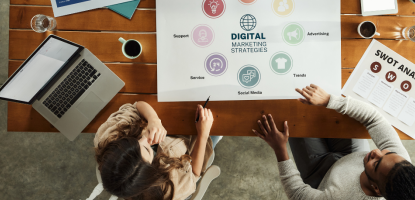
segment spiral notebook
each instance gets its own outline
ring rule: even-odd
[[[134,13],[140,2],[140,0],[135,0],[127,2],[118,4],[117,4],[109,6],[106,7],[113,11],[129,19],[131,19]]]

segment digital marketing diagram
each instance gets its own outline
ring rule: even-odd
[[[210,95],[212,101],[230,100],[296,99],[300,97],[294,88],[302,88],[312,83],[316,84],[333,94],[341,95],[341,49],[340,16],[340,0],[179,0],[157,0],[157,66],[158,98],[159,102],[178,101],[204,101]]]
[[[394,126],[411,137],[415,138],[415,87],[415,65],[383,44],[376,40],[373,40],[350,77],[344,87],[342,93],[346,96],[350,96],[374,105],[383,116]]]

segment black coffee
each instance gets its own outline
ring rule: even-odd
[[[125,46],[125,52],[128,56],[135,57],[139,55],[141,51],[141,48],[138,42],[134,41],[128,41]]]
[[[363,23],[360,27],[360,33],[365,37],[370,37],[374,35],[376,31],[375,25],[373,23],[369,22],[367,22]]]

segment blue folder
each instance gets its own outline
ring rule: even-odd
[[[117,13],[129,19],[131,19],[137,7],[140,2],[140,0],[134,0],[132,1],[126,2],[109,6],[107,6],[108,8]]]

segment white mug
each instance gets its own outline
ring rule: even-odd
[[[132,39],[128,40],[126,40],[121,37],[120,36],[119,41],[124,44],[122,46],[122,51],[125,57],[129,58],[130,59],[134,59],[140,56],[142,52],[142,47],[141,43],[136,40]],[[125,48],[126,44],[130,41],[134,41],[138,43],[140,47],[140,52],[137,56],[133,57],[128,55],[127,53],[126,55]]]
[[[357,29],[358,32],[361,37],[364,38],[369,39],[375,36],[375,35],[380,36],[380,33],[377,32],[377,28],[375,24],[373,22],[369,21],[365,21],[361,23],[360,23]],[[370,22],[375,27],[375,31],[374,34],[369,37],[367,37],[363,36],[361,32],[360,31],[361,26],[365,23],[367,22]]]

